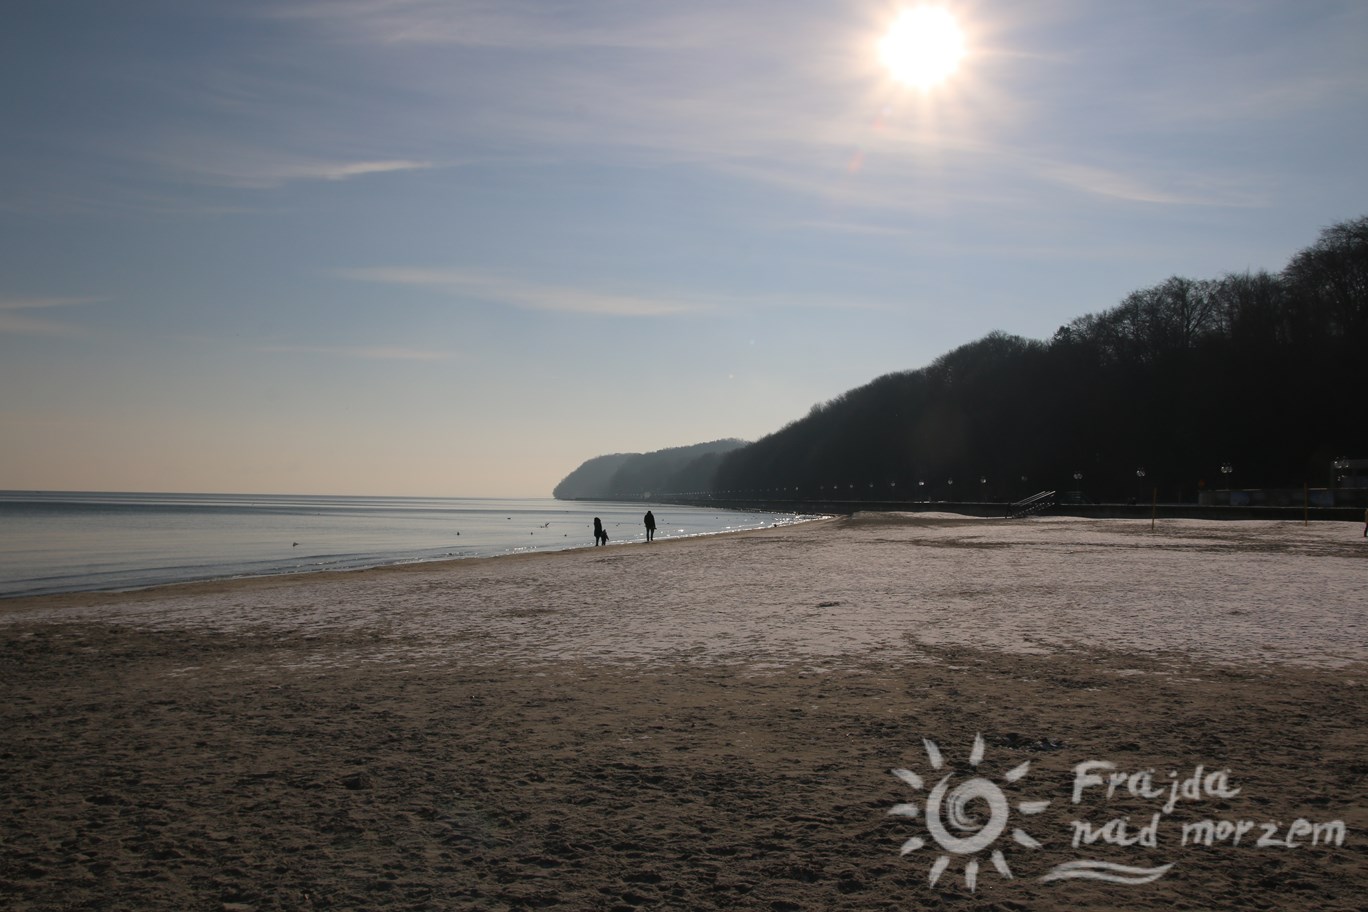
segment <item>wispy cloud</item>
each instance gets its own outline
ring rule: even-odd
[[[447,360],[453,357],[452,353],[432,350],[415,349],[397,346],[321,346],[280,344],[263,346],[257,350],[266,353],[293,354],[315,354],[367,360],[408,361],[438,361]]]
[[[709,17],[689,16],[687,9],[640,8],[611,0],[561,5],[522,0],[301,0],[273,5],[264,13],[272,18],[307,21],[338,35],[383,44],[440,45],[481,48],[627,48],[648,49],[697,45],[721,26],[699,30]]]
[[[820,293],[755,294],[731,293],[724,295],[701,293],[685,296],[650,296],[619,294],[563,285],[536,284],[480,271],[459,269],[421,269],[401,267],[374,267],[340,271],[339,276],[353,280],[429,289],[443,294],[528,310],[622,317],[659,317],[692,313],[749,310],[812,310],[857,311],[886,310],[891,306],[889,302],[856,295],[831,295]]]
[[[270,189],[295,181],[342,181],[369,175],[429,169],[433,163],[404,160],[362,161],[336,161],[281,158],[273,161],[258,158],[251,159],[185,162],[183,168],[215,183],[247,189]]]
[[[293,166],[282,170],[283,179],[309,179],[342,180],[365,175],[400,171],[423,170],[432,167],[432,163],[403,160],[388,160],[384,161],[342,162],[311,162]]]
[[[344,181],[372,175],[425,170],[435,166],[433,162],[404,159],[339,159],[308,156],[257,147],[234,145],[198,138],[167,139],[154,154],[159,164],[201,183],[245,189],[271,189],[296,181]]]
[[[864,50],[859,16],[845,19],[845,34],[832,35],[829,15],[807,8],[785,16],[715,0],[670,7],[600,0],[564,5],[525,0],[297,0],[270,7],[265,15],[299,21],[302,32],[344,48],[377,81],[369,86],[388,102],[400,97],[432,116],[404,121],[405,129],[447,148],[480,147],[496,136],[499,148],[552,149],[562,156],[577,148],[615,146],[625,155],[709,162],[720,156],[757,155],[772,159],[829,131],[829,118],[849,114],[851,82],[860,80],[849,59]]]
[[[707,302],[667,296],[657,297],[616,293],[565,285],[540,284],[479,271],[462,269],[430,269],[399,267],[372,267],[344,270],[339,275],[348,279],[383,284],[426,288],[454,296],[538,311],[575,313],[607,316],[654,317],[711,309]]]
[[[40,297],[8,298],[0,297],[0,333],[22,335],[34,335],[53,336],[79,332],[80,328],[70,323],[30,316],[29,311],[43,311],[64,307],[93,303],[101,299],[90,297]]]
[[[1258,206],[1263,201],[1247,190],[1218,186],[1216,182],[1195,176],[1186,180],[1157,180],[1143,176],[1137,172],[1126,172],[1094,166],[1064,162],[1052,163],[1044,162],[1039,164],[1039,174],[1042,178],[1072,187],[1093,195],[1131,202],[1166,205],[1244,207]]]

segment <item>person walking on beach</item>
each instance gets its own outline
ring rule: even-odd
[[[645,515],[644,519],[644,523],[646,531],[646,538],[647,542],[653,541],[656,528],[656,523],[652,512],[648,510]]]
[[[593,521],[594,531],[595,546],[606,545],[608,538],[606,531],[603,527],[600,517],[595,517]]]

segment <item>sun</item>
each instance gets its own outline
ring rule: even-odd
[[[920,6],[902,12],[880,43],[880,59],[898,81],[925,91],[942,82],[956,70],[965,53],[964,35],[956,20],[943,6]]]
[[[1011,811],[1008,800],[998,785],[982,777],[971,778],[951,790],[950,783],[954,773],[946,774],[932,789],[925,803],[925,825],[934,842],[947,853],[939,856],[930,869],[929,884],[934,886],[951,863],[951,855],[969,856],[964,867],[965,884],[971,892],[976,890],[979,867],[978,852],[989,848],[1007,828]],[[1003,878],[1012,879],[1012,872],[1001,849],[993,848],[990,855],[991,864]],[[894,769],[892,774],[918,792],[924,787],[922,778],[908,769]],[[945,764],[936,742],[923,739],[932,770],[940,771]],[[1027,816],[1043,813],[1050,801],[1020,801],[1016,811]],[[985,742],[977,734],[969,756],[969,765],[977,769],[985,753]],[[1011,839],[1021,847],[1039,849],[1041,844],[1019,828],[1013,828]],[[895,805],[888,813],[895,816],[916,817],[922,812],[916,803]],[[1030,764],[1027,760],[1002,776],[1007,783],[1015,783],[1027,774]],[[900,854],[906,855],[926,846],[926,840],[914,835],[903,843]],[[986,821],[966,812],[969,802],[983,802],[988,812]]]

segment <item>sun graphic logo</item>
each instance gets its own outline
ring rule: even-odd
[[[989,779],[976,776],[953,786],[954,772],[948,772],[932,787],[926,799],[924,817],[927,833],[943,851],[929,869],[929,884],[934,886],[950,865],[953,856],[969,856],[964,866],[965,885],[972,892],[976,890],[980,862],[977,855],[990,847],[1009,827],[1011,814],[1009,802],[1001,787]],[[993,847],[989,859],[1002,878],[1009,879],[1013,876],[1003,851]],[[932,770],[939,771],[946,765],[936,742],[922,739]],[[924,789],[923,779],[911,770],[897,768],[891,773],[916,791]],[[1042,813],[1050,805],[1050,801],[1020,801],[1015,808],[1022,815],[1030,816]],[[922,812],[917,803],[900,803],[891,808],[888,815],[916,818]],[[1012,828],[1011,839],[1024,848],[1039,849],[1041,844],[1020,828]],[[983,758],[986,746],[980,734],[976,734],[968,764],[976,769]],[[1018,783],[1029,771],[1031,761],[1025,761],[1002,776],[1006,783]],[[926,840],[914,835],[903,843],[900,853],[905,856],[926,847]]]

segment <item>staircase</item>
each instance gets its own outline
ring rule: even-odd
[[[1012,504],[1009,508],[1007,518],[1020,518],[1041,512],[1055,506],[1057,502],[1057,492],[1053,490],[1040,492],[1025,499]]]

